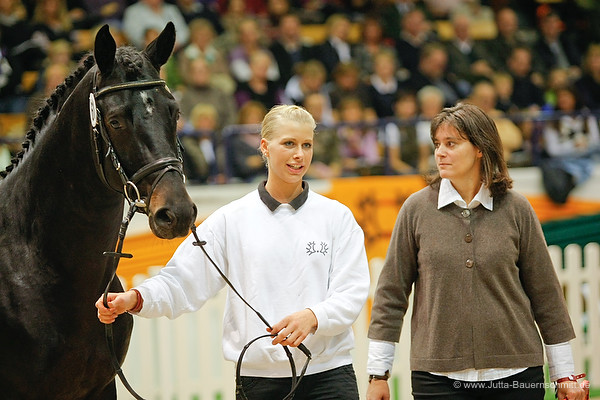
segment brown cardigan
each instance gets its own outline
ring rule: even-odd
[[[400,210],[392,236],[385,263],[377,286],[368,336],[372,339],[397,342],[413,285],[415,290],[411,328],[411,369],[432,372],[458,371],[470,368],[520,368],[543,365],[543,350],[536,322],[545,344],[565,343],[575,337],[560,285],[549,256],[540,223],[526,198],[513,191],[494,199],[493,212],[479,206],[469,212],[453,204],[437,210],[438,188],[427,187],[409,197]]]

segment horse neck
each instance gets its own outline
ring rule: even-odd
[[[91,261],[103,251],[113,250],[123,212],[123,197],[103,184],[95,170],[91,141],[89,109],[88,101],[91,88],[91,80],[88,72],[63,105],[61,110],[45,128],[24,163],[16,168],[12,173],[19,173],[11,178],[15,190],[21,191],[21,198],[29,205],[24,208],[29,210],[38,222],[34,235],[38,235],[46,243],[50,242],[56,254],[65,254],[66,258],[75,249],[85,249]],[[80,262],[85,263],[86,255],[82,253]]]

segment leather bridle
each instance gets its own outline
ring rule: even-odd
[[[181,143],[177,138],[177,157],[164,157],[153,161],[142,167],[129,178],[121,163],[110,138],[106,132],[101,116],[101,112],[97,104],[97,100],[104,95],[118,91],[136,89],[146,89],[156,87],[166,87],[166,83],[163,79],[128,82],[116,84],[97,89],[97,72],[93,78],[93,89],[89,96],[89,101],[91,132],[94,154],[94,162],[97,173],[101,181],[109,188],[124,195],[129,203],[136,203],[139,212],[147,214],[150,200],[153,192],[161,179],[167,172],[172,171],[179,173],[185,183],[185,177],[183,171],[183,149]],[[109,183],[104,166],[104,160],[109,157],[113,167],[118,174],[123,186],[122,190],[116,189]],[[157,171],[161,171],[152,183],[151,189],[144,199],[140,195],[137,185],[144,179]],[[103,142],[107,152],[103,155],[100,143],[100,138]]]

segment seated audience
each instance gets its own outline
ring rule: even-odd
[[[187,44],[189,37],[189,29],[184,18],[179,9],[175,4],[168,3],[163,0],[140,0],[130,5],[125,9],[122,22],[122,28],[130,44],[140,49],[144,48],[146,30],[151,29],[161,32],[168,22],[174,22],[176,33],[176,50]]]
[[[431,121],[444,107],[445,98],[443,92],[438,88],[434,86],[426,86],[417,91],[417,99],[419,111],[418,121],[415,126],[419,151],[418,170],[420,174],[428,174],[436,168],[435,160],[433,156],[433,146],[430,134]]]
[[[248,101],[240,108],[238,116],[238,125],[232,126],[229,134],[225,135],[226,145],[227,163],[230,176],[234,181],[251,182],[262,180],[266,178],[266,166],[259,150],[260,140],[260,125],[267,112],[267,110],[262,103],[255,101]]]
[[[342,176],[358,176],[379,175],[383,173],[383,159],[378,138],[378,132],[375,126],[370,123],[365,121],[365,109],[360,99],[353,97],[347,97],[341,101],[337,110],[339,117],[338,134],[340,141],[340,148],[342,159]]]
[[[383,129],[386,159],[387,157],[386,173],[391,174],[411,174],[418,173],[420,149],[417,138],[416,123],[419,112],[416,96],[413,92],[405,91],[399,93],[394,105],[394,115],[396,121],[387,123]]]
[[[217,135],[218,115],[214,106],[208,103],[198,103],[192,109],[189,117],[189,121],[180,133],[181,137],[181,141],[184,148],[184,171],[189,181],[193,183],[224,182],[224,175],[218,174],[218,165],[215,144],[215,139]]]
[[[273,62],[271,55],[265,50],[257,50],[250,56],[250,75],[249,80],[238,82],[234,95],[237,103],[238,108],[243,106],[246,102],[252,100],[260,102],[268,109],[278,104],[287,104],[289,101],[285,96],[283,89],[279,86],[278,82],[269,79],[269,71]]]
[[[317,128],[314,136],[313,157],[311,165],[306,175],[308,178],[323,179],[335,178],[341,175],[341,159],[339,139],[334,124],[330,121],[325,121],[324,118],[329,110],[328,109],[327,99],[319,92],[308,94],[304,100],[303,105],[306,109],[314,118],[317,124]]]
[[[368,100],[375,113],[378,118],[386,118],[394,115],[393,104],[402,85],[396,74],[397,66],[397,60],[394,53],[386,50],[381,50],[374,58],[374,72],[369,78],[369,95]]]
[[[295,67],[301,63],[310,59],[312,54],[312,46],[303,39],[301,35],[301,25],[299,17],[294,14],[285,14],[279,19],[279,23],[277,27],[277,34],[273,39],[269,47],[269,49],[273,55],[278,66],[280,74],[280,85],[284,87],[295,72]]]
[[[590,178],[593,169],[594,161],[593,157],[600,151],[600,136],[598,120],[594,115],[587,112],[582,113],[576,91],[571,87],[565,87],[557,90],[557,119],[546,123],[543,132],[543,147],[546,157],[542,159],[541,164],[543,184],[549,197],[557,204],[562,204],[566,202],[571,191],[578,185],[582,184]]]

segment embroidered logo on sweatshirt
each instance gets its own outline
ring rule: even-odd
[[[321,242],[318,249],[316,243],[313,241],[307,243],[306,251],[309,256],[315,254],[321,254],[325,256],[326,255],[328,251],[328,247],[326,243],[325,242]]]

